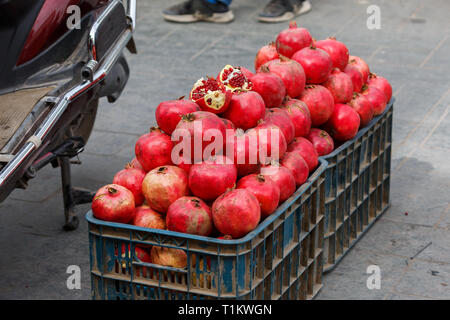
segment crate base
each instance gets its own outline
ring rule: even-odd
[[[324,264],[324,266],[323,273],[327,273],[335,269],[336,267],[340,262],[346,255],[367,232],[375,223],[390,207],[390,202],[366,227],[350,244],[340,255],[336,257],[335,263],[331,264]],[[327,239],[324,240],[327,241]]]

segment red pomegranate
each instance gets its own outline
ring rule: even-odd
[[[255,229],[259,223],[261,216],[261,211],[259,203],[256,197],[251,193],[245,189],[234,189],[234,190],[226,192],[215,200],[212,206],[212,213],[214,224],[221,234],[229,235],[234,238],[239,238],[244,236],[249,232]]]
[[[169,135],[163,133],[156,127],[152,127],[149,133],[142,135],[137,141],[135,147],[135,154],[137,159],[140,163],[145,171],[147,172],[159,166],[168,165],[172,164],[171,155],[173,144]]]
[[[302,101],[296,99],[292,99],[288,97],[284,100],[282,107],[287,113],[291,119],[295,129],[295,137],[302,136],[306,136],[309,132],[311,128],[312,121],[311,120],[311,115],[309,110],[306,104]]]
[[[164,218],[161,213],[155,211],[148,206],[144,205],[139,207],[136,207],[135,212],[134,218],[132,222],[133,225],[140,227],[158,229],[166,230],[166,223]]]
[[[363,83],[365,84],[367,81],[370,71],[369,67],[365,61],[359,57],[357,56],[349,56],[349,60],[348,63],[349,65],[353,65],[355,67],[360,71],[363,77]]]
[[[190,93],[190,99],[199,105],[202,110],[210,112],[217,114],[222,113],[227,109],[229,105],[231,100],[232,92],[226,89],[224,85],[215,79],[213,78],[206,78],[208,79],[200,78],[194,85]]]
[[[271,179],[260,174],[252,174],[246,176],[239,180],[237,187],[239,189],[245,189],[251,193],[256,197],[259,202],[261,210],[261,218],[264,219],[275,211],[278,206],[280,197],[280,190],[278,186]]]
[[[234,164],[236,165],[238,178],[253,173],[258,172],[259,167],[258,160],[258,143],[257,138],[248,135],[244,133],[243,129],[237,129],[233,138],[227,146],[227,155],[230,159],[234,159]]]
[[[280,163],[283,166],[289,169],[292,173],[294,177],[297,186],[302,185],[307,179],[309,175],[309,169],[308,165],[298,152],[286,152]]]
[[[318,156],[324,156],[330,153],[334,150],[334,142],[330,135],[324,130],[319,129],[315,128],[312,128],[310,132],[306,137],[313,145],[314,147],[317,152]]]
[[[270,109],[266,109],[266,114],[264,118],[264,122],[267,123],[272,124],[280,128],[285,138],[287,145],[294,140],[295,134],[295,127],[288,113],[284,109],[278,108],[272,108]]]
[[[139,161],[135,158],[134,158],[126,165],[130,168],[140,169],[145,171]]]
[[[371,102],[363,95],[356,92],[354,92],[352,100],[347,104],[350,106],[359,114],[360,118],[360,126],[362,127],[367,125],[373,118],[373,110]]]
[[[233,123],[233,122],[227,119],[221,118],[221,119],[224,124],[226,129],[231,130],[236,130],[236,126]]]
[[[297,27],[296,21],[291,21],[289,24],[289,28],[280,32],[276,39],[276,47],[279,53],[280,54],[289,58],[293,56],[293,54],[297,52],[303,48],[310,46],[312,41],[312,37],[307,29]]]
[[[272,160],[279,160],[285,153],[287,148],[287,144],[283,134],[279,127],[269,123],[262,123],[256,127],[247,131],[247,135],[248,135],[253,139],[257,138],[258,148],[258,161],[262,164],[266,164]]]
[[[310,112],[312,124],[312,126],[318,126],[326,122],[329,118],[333,112],[334,106],[334,99],[332,95],[328,89],[320,85],[308,85],[303,92],[299,98],[299,100],[303,101],[307,106]]]
[[[283,82],[279,76],[275,74],[270,72],[267,66],[262,66],[261,71],[255,74],[252,79],[253,86],[253,90],[260,94],[264,101],[267,108],[278,107],[281,105],[286,94],[286,90]]]
[[[348,63],[349,57],[349,53],[347,47],[342,42],[338,41],[333,37],[329,37],[329,38],[315,42],[316,47],[321,49],[328,53],[331,59],[333,64],[333,68],[338,68],[343,72]]]
[[[166,219],[167,229],[173,231],[197,235],[204,236],[209,236],[213,230],[213,226],[211,210],[202,200],[196,197],[181,197],[171,204],[167,212]]]
[[[291,58],[301,64],[304,70],[306,77],[306,83],[311,84],[319,84],[325,82],[328,78],[332,69],[332,61],[330,57],[326,52],[321,49],[314,46],[310,46],[302,49],[296,52]]]
[[[100,188],[94,197],[92,203],[92,210],[94,217],[98,219],[112,222],[127,223],[133,218],[135,209],[134,196],[129,190],[119,185],[114,184],[110,184]]]
[[[295,192],[296,188],[296,183],[295,178],[292,172],[287,168],[275,162],[272,164],[261,168],[261,173],[264,177],[269,178],[279,187],[280,191],[280,199],[279,203],[281,204],[286,200]]]
[[[141,205],[144,201],[144,197],[142,193],[142,182],[146,174],[145,170],[132,168],[127,165],[124,169],[116,173],[113,179],[113,184],[121,185],[131,191],[134,197],[135,205],[137,206]]]
[[[288,152],[298,152],[306,162],[308,165],[309,171],[311,172],[317,167],[318,163],[318,155],[316,150],[311,142],[307,139],[303,137],[296,137],[292,143],[288,147]]]
[[[322,84],[329,90],[333,96],[335,103],[346,103],[352,99],[353,89],[353,84],[351,78],[346,73],[342,72],[336,67],[331,73],[327,81]]]
[[[187,265],[187,255],[185,251],[181,249],[153,246],[151,250],[151,260],[153,264],[161,265],[166,266],[177,268],[185,268]]]
[[[386,95],[380,90],[377,87],[364,85],[361,92],[369,101],[372,105],[373,112],[374,116],[375,116],[379,115],[383,113],[386,107],[387,103],[386,99]]]
[[[223,117],[229,120],[238,128],[245,130],[252,128],[256,126],[259,120],[263,118],[265,114],[265,104],[263,99],[259,93],[252,91],[248,91],[250,92],[235,93],[232,98],[229,109],[223,115]]]
[[[298,97],[301,93],[305,87],[306,79],[305,73],[302,66],[297,62],[283,56],[280,56],[280,59],[272,60],[263,65],[267,66],[270,72],[275,74],[279,76],[283,82],[286,89],[286,94],[291,97]]]
[[[237,169],[232,160],[224,156],[215,156],[200,163],[194,164],[189,171],[189,185],[190,189],[194,195],[206,201],[212,201],[227,190],[234,187],[237,179]]]
[[[226,65],[220,72],[217,77],[217,81],[223,84],[227,90],[232,92],[239,91],[247,91],[252,89],[252,83],[244,74],[241,70],[241,67],[235,67],[230,65]]]
[[[375,87],[384,93],[386,97],[386,102],[389,102],[392,96],[392,88],[390,84],[384,77],[375,74],[375,73],[371,73],[369,74],[368,83],[369,87]]]
[[[161,213],[165,213],[170,205],[179,198],[189,194],[187,173],[181,168],[174,166],[162,166],[154,169],[147,173],[142,185],[142,190],[148,205],[153,209]]]
[[[198,111],[183,116],[172,135],[172,140],[178,142],[174,148],[174,154],[178,155],[182,152],[186,159],[189,159],[189,151],[192,163],[203,161],[204,156],[209,157],[206,153],[214,154],[222,151],[225,142],[226,132],[226,128],[224,122],[216,115],[209,112],[202,111]],[[209,145],[210,146],[206,152],[204,151]]]
[[[155,113],[156,119],[158,125],[163,131],[169,135],[175,130],[176,126],[181,119],[181,116],[200,110],[200,108],[197,104],[192,101],[187,100],[183,100],[184,97],[182,97],[177,100],[173,100],[161,102],[156,109]]]
[[[135,257],[141,261],[142,262],[151,263],[151,257],[147,247],[143,247],[136,245],[134,249],[135,249]],[[122,268],[126,268],[126,259],[128,258],[130,261],[135,258],[131,255],[131,251],[130,246],[129,244],[122,243],[121,248],[121,257],[124,261],[122,263]],[[144,271],[143,269],[144,278],[146,274],[146,273],[145,269]],[[117,253],[117,248],[115,251],[116,255]]]
[[[256,55],[254,64],[256,73],[259,70],[260,66],[271,60],[278,59],[279,57],[276,46],[274,42],[272,42],[267,45],[260,48]]]
[[[357,134],[360,124],[360,118],[358,113],[351,107],[345,104],[339,103],[335,105],[335,109],[332,116],[330,118],[325,127],[329,129],[332,136],[337,140],[341,141],[345,141],[353,138]]]
[[[224,236],[217,237],[217,239],[224,240],[233,240],[233,238],[229,235],[222,235]]]
[[[350,64],[345,67],[344,72],[345,73],[351,78],[353,86],[353,91],[358,93],[361,92],[362,87],[364,83],[363,77],[361,72],[360,72],[358,68],[353,65]]]
[[[176,160],[173,161],[178,164],[177,165],[177,166],[182,169],[188,174],[190,169],[192,165],[192,161],[190,158],[186,157],[184,157],[183,153],[182,153],[177,156],[175,156]]]
[[[251,81],[251,79],[254,75],[254,73],[253,73],[248,69],[242,66],[239,67],[241,71],[247,79]]]

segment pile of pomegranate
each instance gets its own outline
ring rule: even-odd
[[[202,78],[195,82],[187,100],[183,98],[161,102],[156,109],[157,126],[139,138],[135,146],[135,158],[114,176],[112,183],[99,189],[92,203],[93,214],[98,219],[149,228],[166,230],[226,240],[241,238],[256,228],[260,222],[269,216],[303,184],[318,165],[318,157],[327,155],[338,145],[352,138],[377,115],[383,112],[392,94],[392,87],[386,79],[371,72],[366,62],[359,57],[350,55],[346,46],[334,38],[316,41],[305,28],[299,28],[293,21],[287,29],[279,33],[275,41],[261,48],[255,57],[255,74],[243,67],[227,65],[214,77]],[[146,262],[181,268],[186,266],[186,253],[181,249],[156,247],[136,247],[136,255]]]

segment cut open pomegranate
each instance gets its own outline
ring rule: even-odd
[[[202,78],[197,81],[194,85],[190,93],[190,99],[199,105],[202,110],[207,111],[218,114],[219,113],[223,113],[228,107],[230,103],[232,95],[232,92],[227,90],[223,84],[212,77],[208,77],[207,79]]]
[[[248,91],[252,89],[252,84],[250,80],[245,76],[240,67],[235,67],[230,65],[226,65],[220,72],[217,78],[217,80],[223,84],[227,90],[234,92],[235,91]]]

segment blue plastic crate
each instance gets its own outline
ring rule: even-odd
[[[389,200],[391,165],[392,123],[394,98],[393,97],[383,113],[375,118],[365,127],[360,130],[355,138],[344,143],[331,153],[323,157],[328,163],[325,175],[325,210],[324,214],[325,224],[324,249],[324,272],[332,270],[336,265],[353,246],[388,208],[390,204]]]
[[[125,224],[105,222],[94,218],[90,210],[86,216],[89,226],[90,261],[92,292],[92,298],[109,300],[122,299],[162,300],[181,299],[312,299],[322,287],[324,222],[323,218],[325,194],[324,175],[327,164],[326,160],[320,160],[320,165],[304,184],[270,216],[266,219],[254,230],[241,239],[233,240],[223,240],[163,230],[143,228]],[[134,253],[130,255],[128,251],[134,252],[135,245],[146,246],[152,245],[182,249],[187,253],[188,261],[186,268],[181,269],[141,262]],[[122,252],[120,248],[125,248],[126,252]]]

